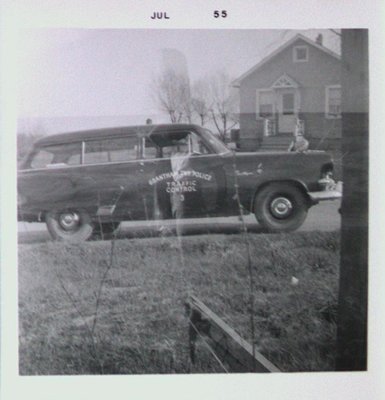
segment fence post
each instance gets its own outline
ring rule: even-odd
[[[186,302],[186,307],[189,314],[189,321],[190,325],[189,330],[190,352],[192,362],[195,362],[195,344],[198,333],[208,339],[210,346],[220,360],[230,368],[231,372],[281,372],[278,368],[257,351],[253,357],[252,345],[245,340],[195,296],[191,295]]]

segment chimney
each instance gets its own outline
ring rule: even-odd
[[[317,34],[319,35],[315,38],[317,39],[315,40],[318,45],[322,46],[323,44],[323,35],[321,34]]]

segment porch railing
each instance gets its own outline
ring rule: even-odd
[[[276,134],[276,123],[274,119],[266,118],[264,118],[264,129],[263,133],[265,137],[272,136]]]
[[[276,119],[274,118],[264,118],[263,121],[263,136],[266,137],[273,136],[277,134],[278,132],[277,128],[278,124]],[[294,136],[302,135],[303,137],[305,134],[305,121],[302,119],[297,118],[294,126],[293,135]]]

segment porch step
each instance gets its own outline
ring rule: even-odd
[[[270,136],[268,137],[264,137],[261,146],[258,150],[263,150],[267,151],[271,150],[278,151],[287,151],[291,142],[292,142],[293,138],[292,136]]]

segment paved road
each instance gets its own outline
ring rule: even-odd
[[[340,228],[340,215],[337,210],[340,206],[340,201],[325,201],[311,208],[307,218],[300,231],[311,231],[315,230],[326,231],[332,231]],[[190,219],[182,221],[183,231],[185,235],[211,233],[223,233],[228,234],[241,232],[241,223],[237,217],[232,217],[224,218],[201,219]],[[18,222],[18,228],[19,232],[18,237],[20,244],[33,243],[42,243],[51,240],[44,223],[34,223]],[[144,237],[158,236],[158,225],[154,222],[124,222],[121,227],[118,237],[121,238]],[[256,233],[261,232],[261,228],[256,221],[253,215],[249,215],[245,217],[248,231]],[[175,230],[176,226],[175,221],[164,221],[164,225],[170,230],[171,234],[175,234]]]

